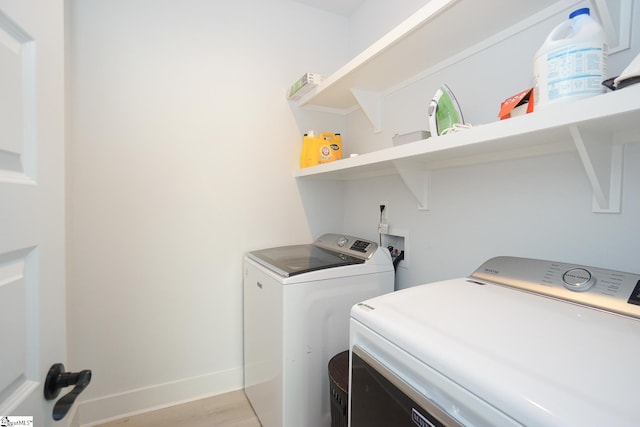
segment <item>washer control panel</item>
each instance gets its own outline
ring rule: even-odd
[[[558,262],[512,257],[496,257],[487,261],[476,270],[470,277],[477,280],[482,280],[584,305],[640,319],[640,274],[615,271],[593,267],[579,266]]]
[[[352,256],[358,258],[367,260],[371,258],[379,246],[374,242],[348,235],[330,234],[325,234],[317,239],[313,244],[313,245],[332,251]]]

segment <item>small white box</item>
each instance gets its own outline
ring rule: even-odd
[[[392,137],[392,141],[394,146],[422,140],[429,138],[431,136],[430,132],[425,130],[420,130],[422,131],[417,131],[401,135],[397,134]]]
[[[311,89],[324,80],[324,76],[316,73],[305,73],[302,77],[297,80],[290,88],[286,97],[291,100],[296,100],[298,99],[311,90]]]

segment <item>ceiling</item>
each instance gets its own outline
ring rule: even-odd
[[[345,16],[348,16],[366,0],[295,0],[295,1],[323,10]]]

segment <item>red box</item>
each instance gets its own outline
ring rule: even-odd
[[[529,88],[502,101],[500,111],[498,115],[501,120],[507,119],[516,116],[530,113],[534,111],[534,92],[533,88]]]

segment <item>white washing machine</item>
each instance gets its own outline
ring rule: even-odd
[[[349,309],[357,302],[394,291],[394,270],[389,251],[368,240],[344,235],[326,234],[311,244],[271,248],[248,253],[244,260],[244,374],[245,392],[263,427],[326,427],[330,425],[330,412],[328,362],[336,354],[347,349],[349,344]]]
[[[469,277],[423,285],[365,301],[353,307],[351,314],[350,427],[415,426],[605,426],[628,427],[640,425],[638,410],[640,381],[640,275],[556,262],[499,256],[487,261]]]

